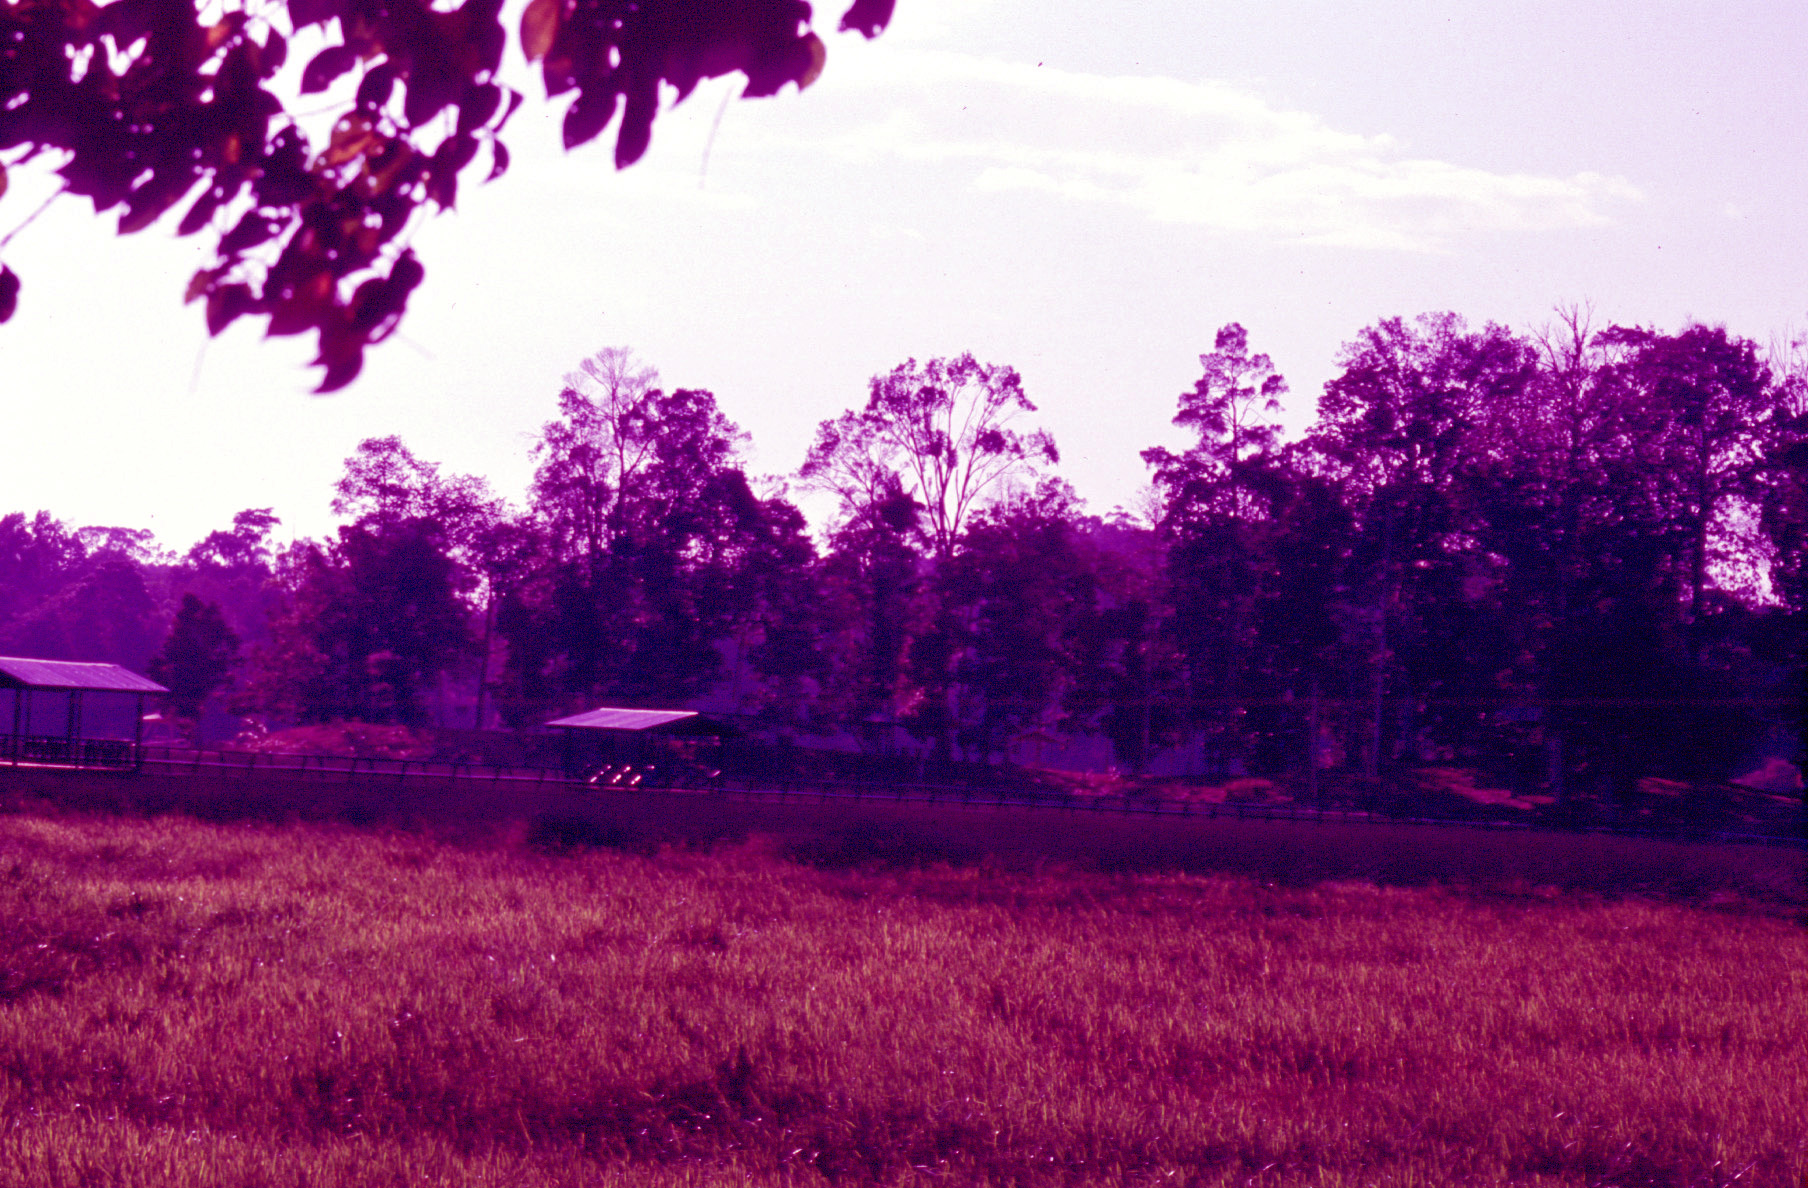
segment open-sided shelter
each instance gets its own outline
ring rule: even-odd
[[[723,737],[738,734],[735,728],[695,711],[603,707],[549,721],[544,725],[563,732],[565,770],[576,777],[606,764],[652,765],[692,762],[704,757],[700,752],[715,750]]]
[[[0,761],[18,764],[122,768],[136,768],[142,760],[144,705],[146,697],[169,693],[163,686],[116,664],[0,657],[0,732]]]

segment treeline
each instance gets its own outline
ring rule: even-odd
[[[866,403],[821,426],[801,469],[787,480],[753,480],[742,466],[746,438],[705,390],[666,389],[625,350],[602,351],[569,377],[533,447],[537,467],[526,508],[510,507],[477,478],[446,474],[393,437],[363,442],[337,484],[335,535],[273,549],[270,510],[247,510],[181,557],[161,553],[145,532],[66,528],[45,513],[0,519],[0,653],[115,660],[150,671],[176,692],[174,711],[192,719],[211,695],[271,725],[346,720],[524,727],[591,704],[724,705],[780,736],[842,733],[873,744],[899,729],[942,758],[997,759],[1025,735],[1102,737],[1121,768],[1141,771],[1160,751],[1185,746],[1208,771],[1266,773],[1333,766],[1375,778],[1394,765],[1444,762],[1487,767],[1524,785],[1609,792],[1645,775],[1708,781],[1795,747],[1808,600],[1808,370],[1717,327],[1592,329],[1575,311],[1537,335],[1442,314],[1378,322],[1345,346],[1309,432],[1284,441],[1277,419],[1287,384],[1236,324],[1222,328],[1174,419],[1195,438],[1186,450],[1145,450],[1154,485],[1141,514],[1090,515],[1058,474],[1059,456],[1013,370],[963,357],[909,362],[873,379]],[[816,492],[835,508],[817,541],[791,493]]]

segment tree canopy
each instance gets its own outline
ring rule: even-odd
[[[740,466],[746,435],[722,414],[708,390],[657,388],[657,373],[639,363],[627,348],[611,348],[585,360],[559,393],[559,417],[545,425],[533,450],[537,460],[530,513],[517,521],[509,564],[497,568],[496,630],[508,649],[498,686],[499,704],[510,720],[527,721],[574,698],[667,701],[698,695],[721,676],[723,640],[749,641],[781,606],[804,600],[790,590],[813,559],[801,514],[781,499],[761,498]]]
[[[1011,482],[1033,479],[1040,467],[1060,461],[1054,439],[1044,430],[1025,431],[1012,424],[1022,415],[1036,411],[1013,367],[979,363],[970,352],[957,357],[932,359],[920,365],[913,358],[872,379],[866,407],[821,424],[799,475],[806,483],[837,496],[844,519],[853,519],[902,493],[915,502],[922,518],[921,528],[937,558],[950,557],[969,518],[988,502],[1008,493]]]
[[[207,698],[229,684],[238,657],[239,641],[225,621],[218,603],[206,602],[192,592],[185,594],[161,649],[148,665],[148,674],[169,689],[168,705],[177,717],[186,721],[193,732]]]
[[[509,167],[502,133],[524,96],[499,80],[508,33],[501,21],[502,0],[467,0],[453,8],[427,0],[224,0],[21,0],[0,6],[0,199],[5,195],[7,152],[14,165],[44,153],[58,154],[62,192],[90,198],[97,212],[119,211],[119,234],[139,232],[186,202],[177,233],[206,233],[216,241],[215,261],[188,281],[186,300],[203,302],[210,334],[245,316],[265,318],[267,335],[316,334],[322,393],[343,387],[358,375],[366,348],[393,333],[425,271],[406,242],[421,213],[454,207],[461,178],[481,159],[492,181]],[[571,94],[564,121],[564,145],[575,149],[616,123],[615,162],[625,168],[645,154],[663,86],[685,98],[703,79],[741,72],[747,98],[775,95],[787,82],[807,88],[823,70],[826,52],[804,0],[746,0],[699,4],[676,0],[531,0],[516,39],[526,59],[539,63],[548,99]],[[893,0],[853,0],[840,25],[872,38],[889,22]],[[0,262],[0,323],[12,316],[21,278]],[[325,137],[310,136],[300,110],[325,101],[334,118]],[[303,67],[285,72],[292,42],[313,52]]]
[[[1312,799],[1386,807],[1389,790],[1460,767],[1551,806],[1559,820],[1622,819],[1650,781],[1724,782],[1795,756],[1808,612],[1803,569],[1807,367],[1713,326],[1595,329],[1574,309],[1536,336],[1447,314],[1376,322],[1347,343],[1308,433],[1283,441],[1271,406],[1285,382],[1239,324],[1223,326],[1175,417],[1196,439],[1184,450],[1145,450],[1157,496],[1150,518],[1090,515],[1064,480],[1014,371],[963,357],[908,363],[874,378],[865,405],[823,424],[797,479],[837,496],[839,514],[816,543],[780,483],[746,474],[747,438],[705,389],[668,387],[625,347],[598,352],[568,375],[532,448],[535,476],[520,509],[386,436],[361,443],[335,487],[336,537],[272,549],[273,511],[249,508],[179,558],[138,529],[64,526],[46,514],[0,516],[0,653],[141,664],[150,656],[187,719],[230,678],[234,710],[272,725],[338,720],[527,726],[598,703],[691,708],[738,716],[755,736],[969,762],[1065,751],[1062,760],[1162,776],[1276,777]]]

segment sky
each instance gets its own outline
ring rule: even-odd
[[[672,386],[707,388],[751,438],[749,473],[782,476],[798,468],[818,423],[864,402],[868,379],[906,360],[961,353],[1016,367],[1062,453],[1061,472],[1098,513],[1139,506],[1148,481],[1140,450],[1186,443],[1169,421],[1220,325],[1239,321],[1291,383],[1286,422],[1305,427],[1344,344],[1377,319],[1445,309],[1529,331],[1549,322],[1558,305],[1587,304],[1598,325],[1719,323],[1764,345],[1808,324],[1808,70],[1808,7],[1795,2],[1562,2],[1212,0],[1116,6],[1055,0],[900,0],[892,27],[874,42],[833,32],[841,7],[819,9],[828,69],[808,92],[738,102],[740,76],[711,82],[658,119],[647,158],[619,174],[612,165],[613,130],[569,155],[558,146],[561,111],[516,56],[512,82],[529,97],[506,134],[514,164],[498,183],[464,186],[457,211],[432,219],[412,240],[428,271],[398,335],[373,351],[352,388],[319,398],[309,339],[266,339],[249,319],[211,340],[184,286],[211,259],[202,241],[173,235],[180,213],[124,239],[83,200],[63,197],[16,235],[0,257],[23,278],[19,312],[0,331],[0,513],[46,509],[69,524],[145,527],[179,551],[249,507],[273,507],[293,536],[330,533],[332,484],[361,439],[397,434],[420,456],[524,500],[535,433],[553,414],[562,376],[600,348],[629,345]],[[49,175],[27,166],[0,200],[0,238],[17,228],[53,189]]]

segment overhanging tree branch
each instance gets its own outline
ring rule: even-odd
[[[492,181],[509,167],[502,132],[524,96],[498,81],[507,35],[500,19],[502,0],[468,0],[452,9],[423,0],[225,0],[113,0],[15,0],[0,5],[0,151],[25,150],[13,163],[49,152],[62,154],[62,190],[91,199],[97,212],[120,210],[119,233],[140,231],[187,202],[177,233],[216,235],[216,262],[190,279],[185,299],[203,302],[212,335],[244,316],[264,317],[267,335],[316,334],[322,393],[354,380],[366,348],[393,333],[425,271],[405,242],[421,211],[451,209],[464,172],[483,155]],[[564,124],[565,145],[574,149],[616,122],[615,162],[624,168],[645,154],[664,86],[684,99],[703,79],[741,72],[747,98],[773,95],[789,82],[805,88],[820,74],[827,54],[803,0],[532,0],[518,35],[525,57],[539,63],[549,98],[572,93]],[[334,89],[350,75],[358,80],[323,143],[315,143],[299,122],[294,100]],[[298,95],[280,96],[271,89],[287,60],[291,37],[326,39],[301,72]],[[893,0],[855,0],[840,24],[872,38],[889,22]],[[17,275],[0,264],[0,322],[10,317],[20,287]]]

